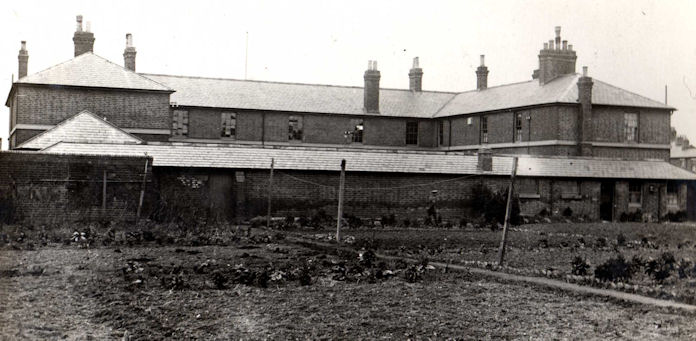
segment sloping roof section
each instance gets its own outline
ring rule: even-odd
[[[577,81],[580,77],[579,73],[561,76],[543,85],[537,80],[491,87],[484,90],[476,90],[461,93],[457,95],[434,116],[441,117],[499,110],[544,104],[559,103],[577,103],[578,95]],[[660,109],[673,110],[675,109],[662,103],[630,92],[593,78],[592,103],[598,105],[607,105],[656,108]]]
[[[54,127],[35,136],[17,147],[19,149],[32,149],[37,150],[46,148],[59,142],[94,143],[121,144],[140,144],[144,142],[141,139],[128,133],[88,111],[83,111],[63,121]]]
[[[275,169],[296,170],[339,171],[341,160],[345,158],[347,171],[468,175],[469,174],[510,175],[513,157],[505,156],[493,156],[493,172],[483,172],[477,169],[478,156],[472,155],[418,152],[349,150],[296,148],[269,148],[246,146],[172,144],[123,146],[104,144],[82,144],[61,142],[42,151],[48,153],[115,155],[142,155],[146,153],[153,158],[153,165],[161,167],[185,167],[251,169],[269,169],[273,157]],[[630,161],[603,159],[578,159],[551,157],[521,156],[518,165],[518,176],[548,177],[599,178],[685,180],[696,180],[696,175],[663,161]]]
[[[356,87],[287,83],[242,80],[144,74],[143,75],[176,90],[171,96],[171,101],[182,106],[194,106],[224,108],[285,111],[336,114],[350,114],[363,115],[363,87]],[[415,92],[408,90],[380,89],[380,116],[420,117],[427,118],[431,117],[454,96],[454,93],[442,92]]]
[[[157,82],[142,76],[117,64],[111,62],[90,52],[88,52],[62,63],[36,73],[21,78],[15,83],[24,84],[38,84],[94,87],[128,89],[163,91],[173,91],[173,90]]]

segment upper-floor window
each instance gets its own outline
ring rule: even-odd
[[[407,122],[406,125],[406,135],[405,137],[407,146],[408,145],[417,145],[418,141],[418,122],[411,121],[413,122]]]
[[[638,113],[625,113],[624,118],[624,127],[625,141],[632,142],[638,141]]]
[[[481,116],[480,119],[480,142],[483,143],[488,143],[488,126],[487,121],[488,121],[486,116]]]
[[[172,130],[171,132],[172,136],[188,136],[188,111],[184,110],[173,110],[172,119]]]
[[[444,121],[439,121],[438,130],[438,141],[439,145],[443,145],[444,143]]]
[[[353,119],[351,120],[352,132],[350,133],[351,137],[351,142],[356,143],[363,143],[364,129],[364,125],[363,120],[359,119]]]
[[[236,138],[236,113],[221,113],[221,137]]]
[[[302,116],[290,115],[288,122],[288,141],[302,141],[303,135],[303,127]]]
[[[515,116],[515,127],[514,138],[514,142],[521,142],[522,140],[522,114],[520,113],[516,113]]]

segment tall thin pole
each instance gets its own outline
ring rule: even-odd
[[[146,183],[148,167],[149,163],[149,159],[146,159],[145,166],[142,183],[141,188],[138,207],[137,206],[136,218],[136,222],[139,220],[141,213],[144,198]]]
[[[103,171],[103,179],[102,198],[102,209],[105,210],[106,208],[106,201],[107,181],[107,173],[105,168]]]
[[[248,30],[246,33],[245,54],[245,75],[244,79],[246,80],[247,79],[247,75],[248,57]]]
[[[346,161],[344,158],[341,162],[341,168],[339,186],[338,208],[337,219],[336,241],[340,243],[340,231],[343,214],[343,203],[344,199],[345,181],[345,173]]]
[[[269,229],[271,226],[271,216],[272,200],[273,184],[274,162],[274,158],[272,158],[271,161],[270,172],[268,190],[268,197],[267,218],[267,223],[266,225]]]
[[[513,161],[512,170],[507,200],[506,209],[505,219],[503,229],[503,233],[499,253],[499,260],[498,265],[502,266],[504,260],[508,227],[509,223],[511,210],[512,196],[514,185],[514,181],[516,174],[518,158],[514,156]]]

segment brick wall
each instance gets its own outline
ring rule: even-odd
[[[112,157],[44,154],[11,151],[0,153],[0,191],[1,213],[5,219],[11,207],[13,221],[28,224],[59,224],[64,222],[86,219],[132,219],[135,215],[137,207],[146,157]],[[106,210],[102,210],[102,193],[104,170],[107,177],[107,191]]]
[[[106,117],[109,121],[122,128],[170,129],[171,125],[169,110],[169,93],[157,92],[93,89],[85,88],[51,87],[18,85],[15,94],[15,99],[18,107],[16,124],[31,124],[54,125],[84,110],[88,110],[101,117]]]

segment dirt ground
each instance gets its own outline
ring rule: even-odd
[[[159,246],[106,247],[82,249],[75,245],[43,247],[35,251],[0,249],[0,339],[176,339],[460,339],[671,339],[686,340],[696,338],[696,316],[682,312],[624,303],[520,284],[499,282],[463,272],[444,273],[424,268],[418,280],[411,282],[398,264],[382,264],[379,271],[350,256],[329,255],[280,240],[254,243],[242,243],[226,246],[181,247]]]

